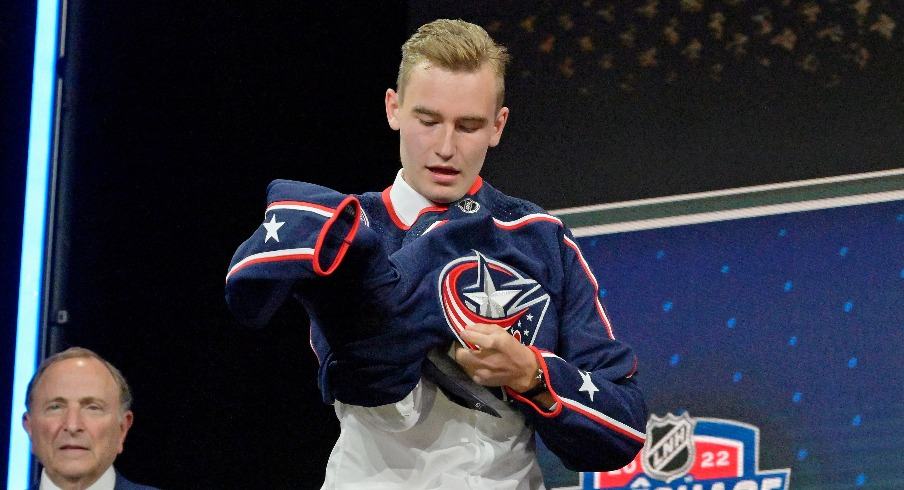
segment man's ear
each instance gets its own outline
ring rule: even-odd
[[[22,421],[23,427],[29,435],[30,438],[31,436],[31,431],[30,422],[27,410],[24,414],[23,412]]]
[[[23,413],[22,420],[23,427],[28,434],[30,439],[32,439],[32,430],[28,412]],[[34,454],[34,448],[32,444],[31,453]]]
[[[134,419],[133,412],[129,410],[124,413],[121,419],[120,424],[120,434],[119,445],[117,455],[123,452],[124,446],[124,442],[128,431],[131,427],[133,423]]]
[[[496,117],[493,122],[493,134],[491,137],[489,146],[494,147],[499,144],[509,113],[509,109],[506,107],[502,107],[497,113]]]
[[[399,110],[399,96],[396,91],[390,88],[386,90],[385,101],[385,106],[386,114],[389,125],[392,129],[397,131],[400,127],[398,118]]]

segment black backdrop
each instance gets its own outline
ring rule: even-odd
[[[223,301],[224,276],[233,250],[260,224],[267,182],[278,177],[315,181],[352,193],[387,185],[395,174],[397,149],[380,106],[384,91],[395,83],[399,47],[406,36],[406,7],[401,1],[331,4],[324,2],[129,2],[108,4],[70,0],[66,74],[72,118],[63,133],[71,144],[63,162],[72,178],[68,205],[68,264],[58,277],[70,315],[65,341],[95,349],[122,369],[134,388],[136,422],[116,467],[134,480],[169,488],[315,488],[322,481],[324,464],[338,431],[331,408],[321,403],[316,386],[316,361],[309,346],[303,312],[291,309],[266,330],[251,331],[234,324]],[[21,151],[9,167],[18,172],[8,209],[19,207],[24,171],[24,120],[15,121],[23,133],[10,143]],[[17,246],[5,238],[20,234],[21,209],[4,224],[4,245],[12,250],[4,271],[18,272]],[[14,311],[15,281],[4,281],[5,295]],[[19,79],[30,72],[30,56],[21,56]],[[4,325],[14,325],[14,316],[4,307]],[[3,344],[10,354],[8,365],[12,365],[12,340]],[[27,90],[16,91],[27,102]]]
[[[874,59],[875,71],[842,69],[841,89],[820,90],[795,67],[747,76],[728,73],[720,85],[692,77],[668,87],[635,77],[634,68],[613,72],[615,80],[568,75],[569,59],[581,59],[580,29],[590,22],[580,9],[594,2],[330,2],[121,2],[108,5],[72,0],[70,5],[67,81],[73,93],[71,122],[65,129],[71,151],[65,158],[71,174],[68,262],[60,279],[72,319],[66,328],[68,342],[94,348],[122,368],[134,387],[136,423],[117,466],[133,479],[167,488],[317,488],[337,427],[330,408],[319,403],[304,313],[289,305],[269,328],[254,332],[235,325],[223,302],[223,278],[232,252],[260,223],[266,184],[275,177],[307,180],[348,192],[379,190],[390,182],[397,168],[397,138],[387,127],[381,104],[384,90],[394,84],[400,45],[416,25],[436,17],[462,17],[491,27],[496,39],[512,47],[515,60],[509,81],[512,117],[501,147],[491,151],[485,176],[499,188],[554,208],[834,175],[900,166],[904,129],[899,32]],[[12,74],[3,78],[11,96],[4,97],[3,260],[3,358],[11,368],[22,192],[34,11],[20,6],[3,17],[3,46]],[[551,35],[561,49],[542,51]],[[624,80],[637,80],[637,85],[623,91]],[[536,18],[531,31],[521,21]]]
[[[123,369],[134,387],[136,423],[118,467],[133,479],[167,488],[308,488],[321,483],[326,457],[338,431],[331,408],[320,403],[316,383],[316,360],[311,351],[303,313],[293,309],[265,330],[251,331],[234,324],[223,300],[224,277],[232,252],[261,222],[266,184],[278,176],[311,181],[355,193],[389,183],[398,164],[390,156],[398,152],[379,105],[386,88],[394,84],[399,47],[405,38],[406,12],[403,2],[328,5],[324,2],[198,2],[182,3],[78,3],[75,49],[77,53],[72,170],[71,255],[66,279],[70,300],[69,342],[95,347]]]

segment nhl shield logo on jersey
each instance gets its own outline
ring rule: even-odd
[[[647,438],[645,446],[633,461],[621,469],[606,472],[586,473],[581,475],[582,490],[609,489],[656,490],[787,490],[790,478],[790,469],[759,470],[759,429],[755,426],[732,420],[692,417],[685,411],[680,417],[670,413],[663,417],[651,416],[647,426]]]
[[[476,201],[470,198],[464,198],[457,203],[457,207],[463,212],[468,214],[472,214],[477,212],[480,208],[480,204]]]
[[[488,257],[473,249],[472,254],[449,262],[439,275],[438,286],[442,309],[448,325],[461,343],[469,348],[476,348],[462,340],[459,334],[467,325],[476,323],[495,324],[505,329],[525,345],[532,345],[541,327],[551,299],[537,281],[505,263]]]

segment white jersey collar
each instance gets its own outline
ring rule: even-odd
[[[425,208],[432,207],[436,207],[436,205],[413,189],[402,177],[403,169],[400,169],[390,190],[389,195],[392,207],[400,221],[406,226],[411,226]]]

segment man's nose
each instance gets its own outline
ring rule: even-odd
[[[445,127],[442,135],[442,140],[437,153],[441,157],[446,160],[447,160],[453,157],[455,153],[456,134],[454,126]]]
[[[64,430],[71,433],[80,432],[83,428],[83,423],[82,416],[79,410],[67,410],[66,417],[64,423]]]

